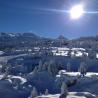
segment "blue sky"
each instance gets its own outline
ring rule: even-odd
[[[88,14],[82,15],[84,16],[77,20],[72,20],[70,19],[70,15],[67,13],[61,12],[57,10],[69,10],[73,5],[78,4],[82,2],[84,5],[86,11],[97,11],[98,9],[98,1],[96,0],[0,0],[0,32],[15,32],[15,33],[19,32],[23,33],[24,32],[33,32],[38,35],[45,37],[48,37],[55,38],[62,34],[63,35],[68,38],[75,38],[83,36],[94,36],[98,34],[98,14]]]

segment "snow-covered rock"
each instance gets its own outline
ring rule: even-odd
[[[21,84],[23,84],[28,81],[24,78],[19,76],[11,76],[11,79],[20,79],[21,80]]]
[[[20,83],[23,84],[28,81],[24,78],[19,76],[9,75],[8,74],[8,79],[7,79],[11,84],[12,82],[11,78],[12,79],[18,79],[22,82]],[[4,74],[3,74],[1,75],[0,76],[0,80],[3,78]]]
[[[0,51],[0,55],[4,54],[4,52],[2,51]]]

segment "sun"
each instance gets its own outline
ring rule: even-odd
[[[83,14],[84,12],[83,5],[76,5],[72,7],[70,11],[70,15],[71,19],[76,19],[80,18]]]

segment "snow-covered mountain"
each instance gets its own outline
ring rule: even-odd
[[[54,39],[41,37],[33,33],[28,33],[30,32],[24,33],[9,33],[1,32],[0,35],[0,49],[9,48],[15,48],[16,46],[19,47],[23,47],[38,46],[44,46],[49,47],[47,46],[52,46],[56,47],[54,46],[60,47],[64,46],[73,47],[77,47],[88,48],[86,49],[90,48],[96,51],[98,51],[98,36],[92,37],[84,37],[72,40],[68,40],[67,38],[62,35],[61,34],[58,38]]]

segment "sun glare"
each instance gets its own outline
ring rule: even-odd
[[[72,19],[76,19],[80,18],[83,14],[84,13],[83,6],[84,5],[76,5],[72,7],[70,11],[70,15]]]

